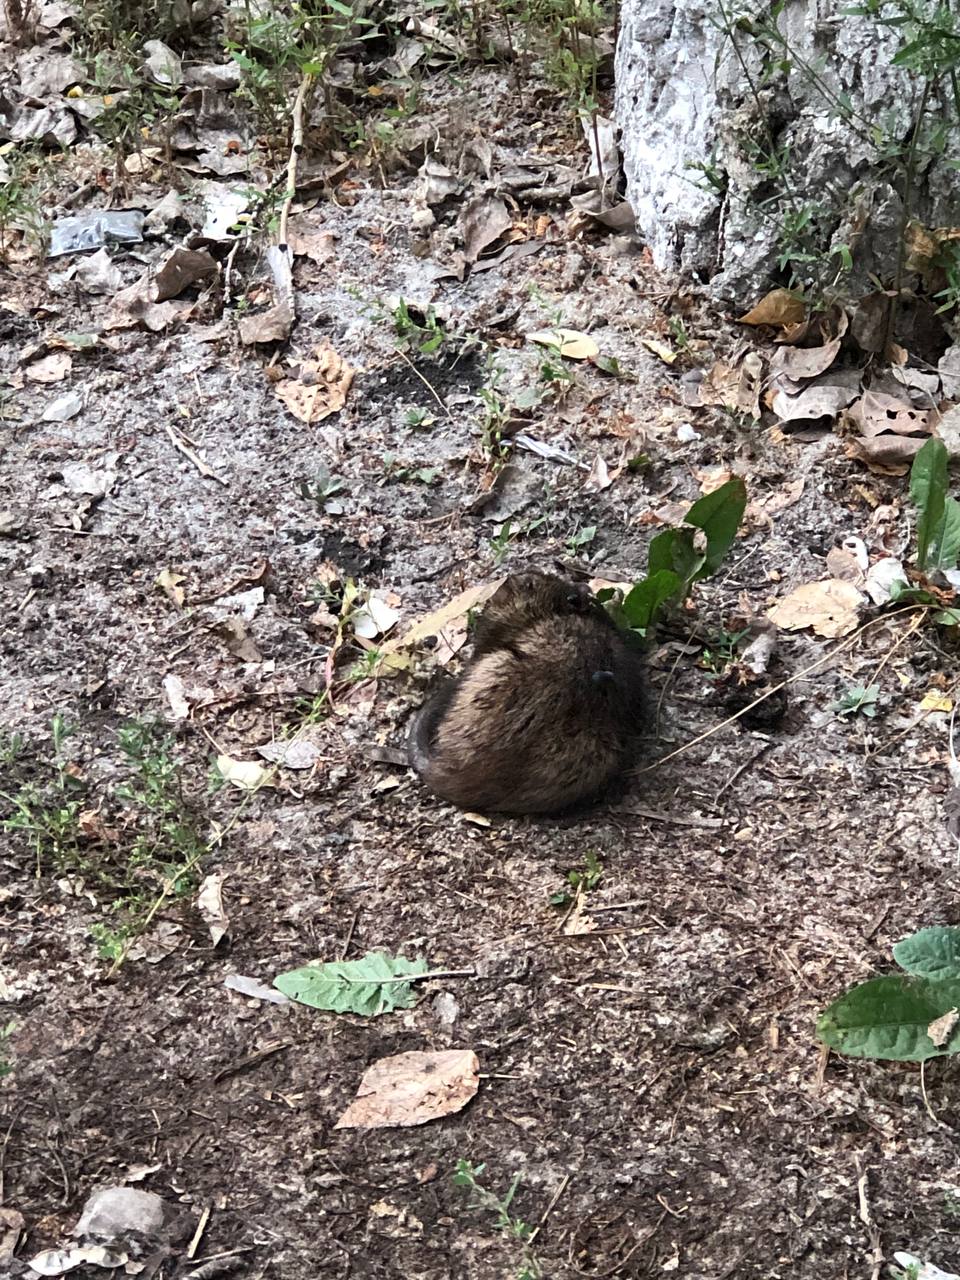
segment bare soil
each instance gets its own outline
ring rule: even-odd
[[[91,1188],[132,1178],[183,1213],[180,1232],[143,1274],[180,1275],[213,1258],[208,1275],[493,1280],[518,1274],[520,1253],[450,1180],[458,1158],[486,1163],[485,1184],[501,1192],[521,1172],[514,1211],[539,1228],[534,1247],[544,1277],[876,1277],[902,1248],[960,1270],[956,1199],[960,1079],[949,1061],[927,1067],[925,1108],[916,1067],[822,1059],[814,1018],[847,984],[891,967],[890,944],[919,926],[956,920],[957,846],[945,827],[947,732],[942,714],[916,721],[921,697],[956,667],[939,636],[891,616],[790,687],[787,717],[769,733],[729,726],[635,778],[624,802],[569,819],[475,823],[426,795],[409,771],[382,761],[424,695],[426,672],[350,683],[344,677],[359,650],[340,653],[332,709],[306,723],[303,710],[323,693],[332,631],[317,619],[313,584],[352,580],[397,599],[401,631],[466,587],[516,568],[563,566],[618,581],[638,576],[666,506],[692,500],[713,468],[744,474],[753,506],[728,568],[697,594],[696,611],[650,646],[657,759],[724,720],[700,648],[796,585],[823,576],[827,551],[853,531],[877,554],[905,535],[905,480],[870,475],[834,435],[801,444],[682,403],[681,376],[742,340],[690,290],[678,294],[625,242],[598,232],[567,239],[559,207],[541,252],[466,278],[434,280],[408,229],[416,164],[388,176],[358,169],[351,204],[323,202],[300,217],[337,237],[329,262],[297,261],[294,354],[306,358],[323,337],[359,371],[344,412],[313,428],[295,421],[273,393],[266,352],[242,347],[211,290],[190,322],[158,334],[129,328],[74,356],[67,378],[49,386],[20,377],[30,344],[55,333],[100,331],[110,302],[51,282],[55,264],[5,270],[3,370],[15,390],[3,420],[0,652],[5,733],[21,733],[33,777],[50,775],[49,719],[60,712],[77,728],[70,756],[97,796],[121,775],[115,734],[130,718],[168,718],[191,806],[204,828],[230,826],[201,869],[223,871],[230,935],[214,948],[193,894],[167,902],[134,954],[110,980],[89,932],[111,912],[86,875],[39,866],[16,832],[2,837],[3,1020],[13,1022],[0,1155],[2,1199],[27,1219],[21,1258],[65,1241]],[[522,337],[554,316],[593,335],[637,380],[620,382],[584,365],[563,402],[534,411],[527,434],[570,452],[576,467],[517,448],[496,484],[485,492],[478,391],[491,379],[484,356],[445,346],[436,357],[398,356],[392,318],[378,302],[394,293],[436,307],[452,327],[499,348],[508,383],[535,382],[541,358]],[[426,982],[415,1009],[369,1021],[247,999],[223,987],[229,973],[270,980],[311,958],[357,957],[372,949],[426,956],[432,968],[475,968],[477,977]],[[473,1047],[482,1063],[479,1095],[462,1113],[418,1129],[359,1132],[333,1129],[372,1061],[410,1048]],[[213,754],[254,760],[256,746],[295,729],[321,750],[309,775],[286,770],[252,798],[205,788]],[[501,163],[536,147],[527,121],[493,110],[495,85],[478,76],[469,105]],[[605,868],[587,903],[594,931],[569,936],[549,898],[592,851]],[[260,660],[234,657],[216,625],[252,579],[266,594],[246,628]],[[880,715],[841,721],[829,705],[883,663]],[[836,643],[785,634],[778,643],[784,676],[801,672]],[[64,478],[73,463],[117,472],[105,497],[78,494]],[[690,344],[670,367],[641,345],[642,337],[670,340],[669,318],[682,318]],[[333,515],[300,491],[323,467],[345,481]],[[642,453],[650,460],[597,493],[588,469]],[[496,563],[490,541],[509,517],[517,527],[544,518]],[[438,93],[435,112],[450,150],[471,134]],[[69,389],[84,397],[70,422],[43,421],[44,408]],[[162,681],[182,678],[193,714],[174,722]],[[116,257],[128,283],[170,240]],[[183,433],[217,478],[204,475],[173,443],[167,426]],[[183,576],[181,609],[155,584],[163,570]],[[152,208],[164,187],[132,188],[129,204]],[[436,467],[435,484],[396,477],[397,468]],[[551,120],[540,147],[574,146]],[[210,1217],[191,1261],[185,1248],[204,1209]],[[593,524],[597,536],[570,554],[569,539]],[[427,428],[405,423],[415,406],[435,415]],[[239,264],[250,281],[267,273],[249,254]]]

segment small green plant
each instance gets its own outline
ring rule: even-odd
[[[396,455],[388,452],[383,454],[384,478],[403,483],[417,483],[430,486],[436,483],[441,476],[441,469],[436,467],[407,467],[399,465]]]
[[[425,429],[434,425],[437,418],[426,409],[421,407],[413,407],[408,410],[404,417],[404,424],[413,429]]]
[[[51,720],[52,757],[53,773],[47,782],[24,781],[16,791],[0,791],[0,799],[8,810],[0,825],[3,830],[20,833],[26,838],[39,874],[42,865],[49,862],[59,872],[74,870],[78,854],[79,822],[87,786],[72,768],[65,754],[65,746],[75,732],[62,714],[56,713]],[[14,753],[7,761],[12,764],[20,759],[23,749],[22,741],[18,738]]]
[[[434,307],[429,306],[425,309],[413,308],[401,297],[392,310],[392,314],[398,345],[401,350],[413,351],[422,356],[435,355],[442,347],[447,337],[446,331],[438,318]]]
[[[38,876],[46,871],[81,876],[88,888],[99,896],[112,920],[94,924],[91,929],[101,955],[115,961],[125,950],[126,943],[141,932],[158,885],[170,896],[185,893],[195,885],[195,869],[205,849],[183,791],[181,769],[173,754],[173,741],[161,724],[133,719],[118,732],[118,746],[127,777],[123,783],[96,797],[68,757],[67,746],[75,731],[60,713],[51,720],[52,754],[46,780],[24,779],[17,788],[0,792],[0,802],[7,811],[0,819],[0,829],[21,835],[32,853]],[[19,751],[13,763],[18,770],[26,767]]]
[[[621,623],[645,635],[667,605],[684,601],[695,584],[717,571],[734,542],[746,505],[746,489],[743,481],[737,477],[696,501],[685,515],[683,527],[665,530],[655,537],[649,545],[647,575],[635,584],[620,603],[613,589],[603,589],[597,597]]]
[[[585,547],[591,544],[597,536],[597,525],[583,527],[568,538],[565,545],[568,554],[574,556]]]
[[[923,1061],[933,1057],[955,1055],[960,1049],[960,926],[935,926],[921,930],[893,946],[893,958],[904,972],[875,977],[848,990],[820,1016],[817,1026],[818,1037],[830,1047],[847,1056],[902,1061]]]
[[[515,1280],[539,1280],[542,1270],[533,1252],[532,1245],[533,1232],[530,1226],[511,1212],[512,1203],[523,1176],[519,1173],[514,1174],[505,1193],[501,1196],[482,1185],[480,1181],[487,1167],[482,1163],[475,1165],[465,1159],[459,1159],[453,1177],[453,1183],[469,1193],[469,1208],[480,1209],[494,1216],[496,1229],[509,1239],[521,1244],[523,1252],[522,1261]]]
[[[513,523],[512,519],[507,519],[502,524],[496,534],[490,539],[489,544],[493,555],[495,567],[499,567],[505,558],[512,543],[520,531]]]
[[[712,640],[710,646],[705,646],[700,656],[699,665],[705,669],[711,677],[718,677],[729,665],[735,661],[739,644],[750,633],[748,628],[733,633],[721,629]]]
[[[342,514],[343,506],[339,501],[335,501],[336,496],[345,490],[347,484],[343,478],[330,474],[324,466],[317,473],[313,483],[301,479],[299,490],[301,497],[314,503],[322,514]]]
[[[585,855],[583,869],[571,869],[566,876],[568,887],[553,894],[549,900],[551,905],[562,907],[568,906],[576,895],[588,892],[597,887],[603,877],[604,869],[597,854],[592,850]]]
[[[840,717],[852,717],[859,713],[869,718],[875,717],[877,712],[880,690],[878,685],[855,685],[850,688],[836,701],[829,707]]]
[[[13,234],[19,232],[42,250],[47,241],[48,223],[42,211],[43,194],[43,176],[47,162],[37,148],[7,143],[0,146],[0,256],[8,248]]]
[[[538,379],[546,394],[557,400],[561,400],[572,391],[577,381],[577,375],[570,361],[563,357],[561,343],[544,344],[547,355],[539,364]]]

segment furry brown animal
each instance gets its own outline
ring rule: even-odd
[[[598,797],[632,762],[642,719],[644,675],[641,655],[586,590],[545,574],[524,574],[507,579],[489,601],[478,622],[473,657],[459,680],[450,682],[417,716],[410,738],[410,762],[430,789],[461,808],[512,813],[554,813]]]

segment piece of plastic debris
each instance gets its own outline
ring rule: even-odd
[[[85,1203],[74,1232],[77,1237],[90,1237],[108,1243],[129,1232],[136,1232],[146,1237],[155,1237],[163,1228],[165,1217],[165,1204],[163,1199],[154,1193],[123,1186],[111,1186],[96,1191],[90,1195]]]
[[[863,588],[874,605],[881,605],[890,600],[894,584],[901,583],[908,586],[907,574],[901,561],[894,557],[887,557],[878,561],[868,569]]]
[[[291,1003],[288,997],[281,992],[253,978],[237,974],[228,974],[224,979],[224,985],[227,989],[252,999],[260,1000],[276,1004],[286,1004]]]
[[[32,1271],[38,1275],[50,1277],[63,1275],[83,1265],[97,1266],[102,1268],[115,1269],[125,1265],[128,1260],[128,1255],[108,1248],[102,1245],[67,1248],[44,1251],[30,1259],[29,1265]]]
[[[678,442],[683,443],[691,443],[702,438],[700,434],[688,423],[683,423],[678,425],[676,435]]]
[[[365,605],[353,614],[352,619],[354,634],[363,639],[373,640],[391,630],[400,616],[399,612],[373,593],[368,599]]]
[[[516,445],[545,459],[570,465],[577,465],[577,458],[567,451],[557,446],[537,440],[525,433],[520,433],[513,438]]]
[[[140,243],[143,239],[144,214],[137,210],[96,210],[90,212],[57,219],[52,226],[48,254],[50,258],[72,253],[101,249],[106,243],[126,244]]]

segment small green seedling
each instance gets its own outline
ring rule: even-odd
[[[320,468],[312,484],[306,481],[301,481],[299,487],[300,494],[305,500],[314,502],[320,512],[324,514],[342,514],[344,509],[340,501],[334,501],[336,495],[344,492],[346,485],[345,480],[328,472],[326,468]]]
[[[404,418],[404,424],[409,427],[415,429],[425,429],[434,425],[436,421],[436,417],[423,407],[413,407],[406,411]]]
[[[399,348],[403,350],[412,350],[421,355],[434,355],[439,351],[446,339],[447,333],[438,318],[434,307],[430,306],[423,310],[411,306],[401,297],[392,310],[392,315]]]
[[[384,478],[402,483],[417,483],[429,486],[434,484],[441,476],[441,468],[431,467],[409,467],[400,465],[396,456],[392,453],[387,452],[382,455],[384,467]]]
[[[858,713],[870,718],[875,717],[878,709],[878,703],[880,690],[878,685],[856,685],[847,690],[840,699],[831,704],[830,710],[834,711],[840,717],[848,716],[852,717]]]
[[[469,1192],[469,1207],[486,1211],[494,1216],[496,1228],[508,1238],[521,1244],[523,1248],[523,1258],[520,1268],[516,1274],[516,1280],[537,1280],[543,1273],[531,1247],[532,1229],[526,1222],[511,1213],[511,1205],[522,1179],[522,1173],[514,1174],[504,1195],[500,1196],[482,1185],[480,1181],[487,1169],[484,1163],[474,1165],[469,1160],[459,1159],[452,1179],[454,1184]]]
[[[598,527],[596,525],[585,527],[579,530],[568,538],[565,545],[568,554],[574,555],[583,548],[593,542],[597,535]]]
[[[735,660],[738,646],[749,633],[749,628],[735,632],[719,631],[709,647],[705,645],[698,663],[708,671],[710,677],[717,678]]]
[[[567,874],[568,889],[563,889],[552,895],[549,900],[552,906],[567,907],[577,893],[585,893],[597,887],[605,871],[595,852],[590,851],[585,855],[583,869],[571,869]]]
[[[683,602],[696,583],[716,572],[733,544],[746,506],[746,489],[743,480],[736,477],[695,502],[686,513],[682,527],[664,530],[650,544],[646,576],[635,584],[619,604],[614,589],[605,589],[598,593],[598,598],[620,622],[645,636],[667,605]]]

